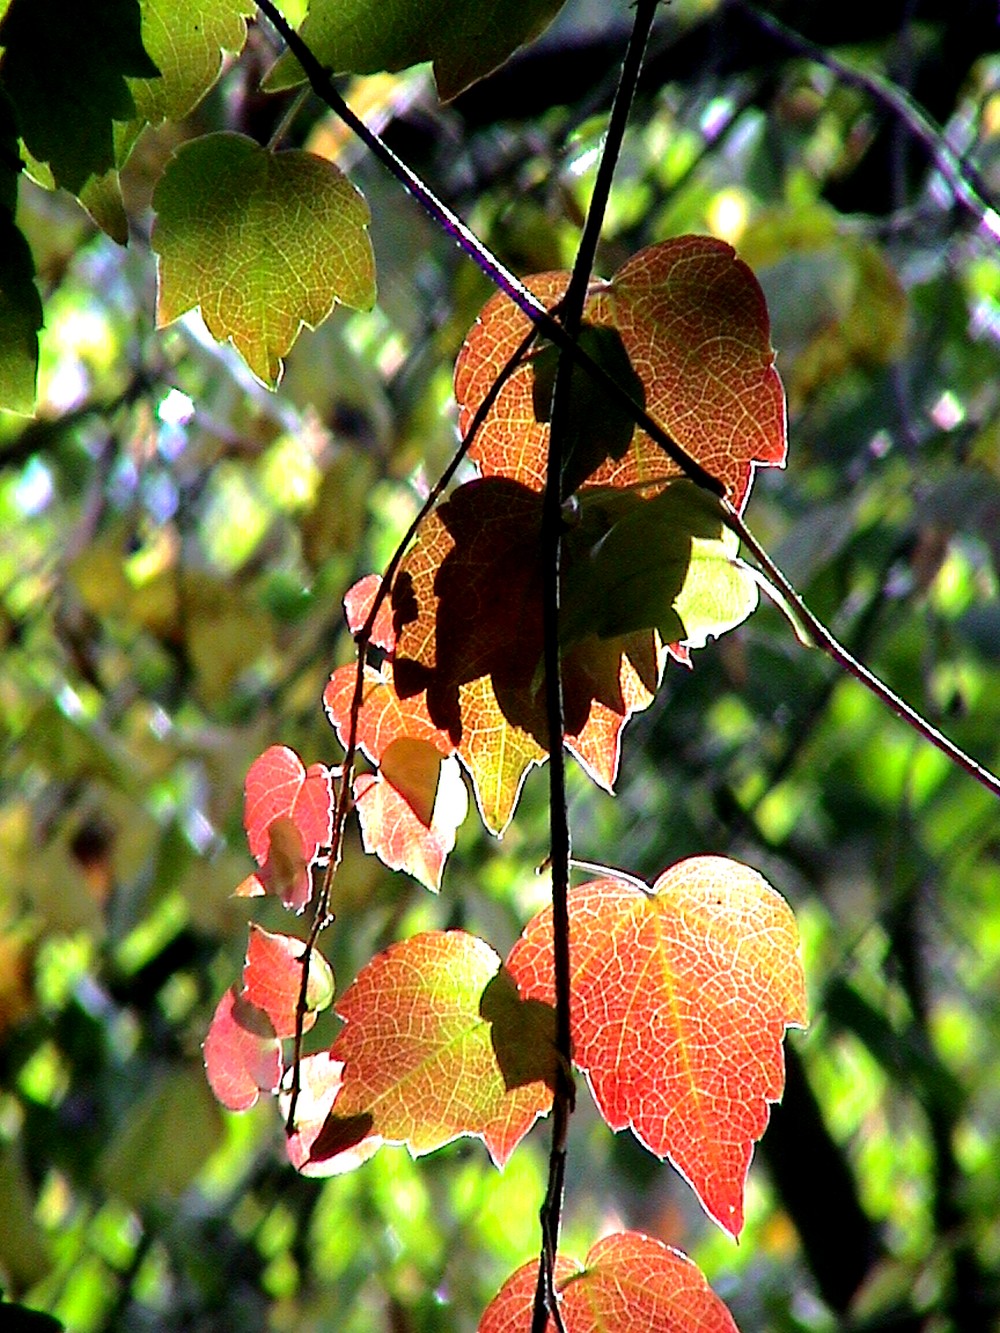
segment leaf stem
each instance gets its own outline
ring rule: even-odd
[[[570,404],[575,349],[611,188],[658,0],[638,0],[632,31],[612,109],[592,196],[560,316],[563,334],[553,389],[546,477],[542,503],[543,643],[549,760],[550,858],[552,885],[556,1046],[559,1062],[554,1098],[548,1184],[540,1213],[542,1241],[532,1320],[532,1333],[545,1333],[550,1318],[562,1328],[554,1277],[565,1181],[568,1129],[575,1096],[572,1072],[570,937],[568,898],[571,855],[571,835],[567,810],[564,737],[565,729],[559,626],[563,525],[563,445]]]

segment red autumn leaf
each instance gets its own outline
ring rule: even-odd
[[[256,892],[252,880],[256,880],[263,891],[278,894],[288,907],[301,912],[311,897],[310,867],[320,861],[320,849],[329,845],[332,834],[332,786],[330,770],[318,763],[306,770],[296,753],[285,746],[272,746],[254,761],[246,777],[244,819],[250,850],[262,870],[238,890],[246,895]]]
[[[784,1083],[782,1040],[786,1027],[806,1024],[805,990],[794,917],[785,901],[752,869],[726,858],[709,856],[686,859],[662,874],[648,896],[636,886],[611,878],[573,888],[569,896],[574,1062],[585,1072],[600,1112],[613,1130],[629,1127],[656,1156],[669,1158],[695,1189],[707,1212],[727,1231],[738,1235],[743,1223],[743,1193],[754,1144],[765,1130],[770,1104],[780,1098]],[[551,908],[529,923],[507,963],[523,997],[553,1003]]]
[[[373,958],[343,995],[336,1009],[346,1024],[330,1051],[327,1068],[342,1064],[332,1102],[305,1159],[313,1175],[343,1170],[342,1153],[357,1155],[358,1145],[368,1139],[405,1144],[414,1156],[425,1154],[462,1135],[482,1137],[494,1161],[501,1167],[538,1117],[548,1112],[554,1075],[553,1016],[550,1006],[522,1001],[498,956],[484,941],[460,931],[426,933],[401,942]],[[310,1108],[310,1126],[319,1119],[319,1108]]]
[[[296,1028],[296,1014],[302,981],[304,944],[302,940],[283,934],[269,932],[251,922],[248,947],[243,973],[242,999],[265,1013],[278,1039],[294,1036]],[[332,1002],[334,988],[333,975],[328,963],[314,946],[311,952],[303,1030],[308,1030],[315,1023],[317,1011],[328,1006]]]
[[[644,390],[646,410],[690,456],[722,481],[738,509],[745,503],[755,466],[783,465],[786,450],[784,394],[774,366],[766,304],[754,275],[727,243],[706,236],[682,236],[653,245],[633,256],[610,282],[597,286],[586,306],[585,322],[593,328],[615,328]],[[470,453],[485,475],[506,475],[536,490],[542,487],[548,450],[548,426],[537,413],[534,397],[536,357],[517,370],[502,389]],[[498,294],[485,305],[456,362],[455,395],[460,407],[459,426],[465,432],[500,369],[511,356],[530,326],[506,295]],[[589,484],[623,486],[680,476],[683,472],[646,433],[638,430],[623,457],[610,456],[586,477]],[[550,308],[565,292],[568,274],[546,273],[527,278],[526,283]]]
[[[382,583],[381,576],[371,573],[358,581],[348,590],[343,599],[347,621],[352,634],[358,634],[363,627]],[[383,601],[373,623],[370,643],[391,653],[395,640],[390,602],[387,596]]]
[[[555,1285],[560,1297],[560,1312],[566,1333],[721,1333],[739,1333],[727,1306],[714,1294],[700,1270],[685,1255],[640,1232],[608,1235],[593,1246],[583,1266],[560,1255],[555,1264]],[[537,1261],[530,1261],[511,1276],[483,1314],[477,1333],[521,1333],[530,1326],[538,1271]],[[545,1329],[555,1331],[555,1324],[550,1317]]]
[[[397,637],[393,670],[395,694],[449,738],[472,777],[483,821],[498,834],[507,826],[528,768],[545,760],[548,748],[542,657],[542,571],[539,551],[540,497],[518,482],[496,477],[464,484],[426,520],[394,583],[392,597]],[[632,713],[648,705],[658,684],[662,661],[652,631],[601,640],[591,637],[571,645],[563,657],[563,678],[567,744],[597,780],[610,788],[617,772],[620,728]]]
[[[234,1111],[249,1109],[258,1101],[260,1091],[274,1092],[278,1087],[282,1073],[281,1045],[266,1014],[236,994],[232,986],[219,1001],[203,1045],[203,1054],[208,1080],[214,1094],[221,1104]]]
[[[446,856],[454,849],[456,830],[467,814],[468,798],[456,758],[443,756],[425,741],[400,737],[386,749],[379,774],[362,774],[355,780],[354,791],[365,851],[376,854],[390,869],[402,869],[433,891],[439,890]]]

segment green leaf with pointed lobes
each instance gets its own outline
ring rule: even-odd
[[[314,329],[328,317],[338,301],[361,311],[372,308],[375,298],[374,259],[368,230],[369,210],[363,197],[333,163],[299,150],[270,152],[243,135],[225,132],[208,135],[184,145],[171,160],[153,195],[157,215],[151,243],[159,256],[157,323],[164,326],[198,305],[213,337],[231,340],[257,378],[270,388],[278,386],[286,356],[303,326]]]

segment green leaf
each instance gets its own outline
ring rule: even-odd
[[[725,525],[716,499],[687,480],[671,483],[651,499],[631,491],[588,490],[579,495],[581,522],[567,537],[568,556],[565,583],[564,635],[568,643],[595,632],[605,638],[655,627],[665,640],[696,648],[743,621],[757,607],[758,583],[738,559],[739,540]]]
[[[38,333],[42,325],[42,305],[34,280],[34,261],[27,242],[11,217],[0,214],[0,408],[31,416],[34,409],[38,354]]]
[[[370,215],[364,198],[332,163],[300,150],[272,153],[242,135],[217,132],[182,146],[168,165],[153,195],[158,216],[151,241],[160,258],[156,321],[162,327],[198,305],[213,337],[231,340],[255,375],[272,389],[279,383],[284,358],[304,325],[314,329],[329,316],[337,300],[357,309],[370,309],[375,299],[374,259],[367,227]]]
[[[517,47],[534,39],[545,29],[562,6],[564,0],[387,0],[375,6],[368,0],[314,0],[300,34],[320,62],[335,73],[367,74],[384,70],[396,71],[427,60],[433,61],[434,75],[441,100],[448,101],[503,63]],[[270,91],[302,83],[304,76],[298,62],[289,53],[278,62],[265,84]]]
[[[135,114],[135,104],[125,77],[156,78],[159,72],[141,43],[138,0],[12,0],[0,27],[0,43],[5,49],[0,64],[0,84],[13,102],[21,134],[31,154],[50,165],[56,183],[78,194],[91,176],[101,176],[114,166],[113,122],[130,120]]]
[[[184,119],[218,80],[224,52],[238,53],[246,42],[246,20],[257,11],[253,0],[140,0],[142,43],[162,74],[158,80],[128,80],[135,105],[135,119],[121,128],[116,136],[119,167],[123,164],[144,125]]]

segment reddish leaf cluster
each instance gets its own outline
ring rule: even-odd
[[[344,597],[349,628],[373,659],[337,669],[324,690],[323,706],[346,752],[371,763],[350,788],[366,849],[436,891],[468,802],[459,764],[470,774],[483,822],[500,835],[512,816],[526,773],[548,755],[542,629],[541,494],[548,452],[554,348],[542,348],[510,375],[470,450],[482,476],[459,487],[426,518],[388,588],[372,574]],[[252,926],[242,982],[222,996],[205,1043],[206,1067],[215,1095],[232,1110],[250,1107],[262,1091],[282,1093],[292,1163],[306,1175],[330,1175],[354,1169],[386,1143],[420,1156],[464,1134],[481,1138],[499,1167],[551,1103],[560,1061],[555,1048],[552,913],[548,908],[528,924],[505,964],[485,941],[461,931],[429,932],[393,945],[366,965],[335,1006],[343,1027],[330,1048],[301,1058],[293,1093],[283,1075],[282,1040],[302,1033],[333,996],[333,974],[314,950],[305,984],[303,942]],[[611,1129],[629,1128],[655,1155],[671,1160],[721,1227],[738,1236],[750,1156],[785,1081],[781,1044],[786,1028],[806,1022],[804,985],[792,911],[756,872],[727,858],[704,856],[673,865],[649,890],[610,875],[569,892],[572,1056]],[[716,502],[681,480],[677,463],[577,367],[566,431],[563,643],[564,743],[600,785],[613,787],[624,723],[653,700],[668,640],[677,658],[743,619],[754,607]],[[580,343],[742,508],[756,467],[784,462],[784,407],[759,286],[728,245],[707,238],[683,237],[642,251],[589,296]],[[688,1259],[647,1237],[627,1233],[600,1240],[582,1268],[559,1257],[554,1274],[567,1333],[645,1328],[733,1333],[732,1318]],[[277,894],[295,912],[311,900],[313,868],[333,852],[335,773],[276,745],[259,757],[247,776],[245,826],[257,870],[236,892]],[[525,317],[502,295],[486,305],[457,359],[455,390],[465,430],[526,331]],[[481,1333],[525,1327],[534,1303],[537,1264],[515,1272],[483,1317]],[[542,273],[528,283],[551,306],[563,295],[568,275]]]

